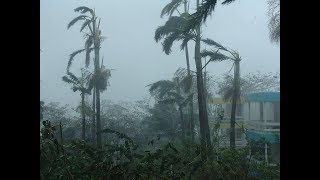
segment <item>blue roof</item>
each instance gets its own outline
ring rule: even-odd
[[[280,92],[262,92],[258,93],[253,93],[249,94],[245,97],[245,101],[248,102],[280,102]]]
[[[251,140],[256,142],[265,140],[267,142],[272,144],[280,142],[280,137],[278,135],[274,134],[269,134],[265,135],[250,131],[247,131],[246,133],[246,137]]]

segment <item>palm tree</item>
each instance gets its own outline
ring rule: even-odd
[[[188,13],[189,9],[188,2],[187,0],[171,0],[170,4],[169,2],[162,10],[161,15],[162,18],[166,13],[167,16],[168,14],[170,18],[174,12],[175,11],[176,11],[180,14],[179,10],[178,12],[178,8],[183,2],[184,6],[184,13]],[[189,105],[190,115],[190,126],[187,131],[188,135],[191,134],[192,141],[194,141],[194,127],[193,108],[193,101],[190,101]],[[187,71],[189,77],[189,81],[192,81],[192,77],[191,74],[189,57],[188,46],[188,41],[184,47],[186,59]],[[192,94],[192,90],[191,88],[189,93]]]
[[[209,51],[203,50],[201,54],[202,57],[208,57],[210,58],[206,65],[205,66],[210,62],[214,62],[220,61],[231,60],[235,63],[233,64],[234,68],[234,78],[233,87],[227,90],[224,96],[225,99],[232,99],[231,117],[230,124],[230,147],[235,150],[235,122],[236,108],[237,100],[239,100],[240,96],[240,64],[241,58],[237,52],[235,51],[229,50],[218,43],[210,39],[204,39],[203,42],[211,46],[213,46],[218,49]],[[229,56],[219,52],[221,50],[225,53],[229,53]]]
[[[69,28],[79,21],[84,21],[81,27],[80,32],[81,32],[85,29],[91,30],[87,33],[84,33],[86,40],[84,49],[81,49],[71,54],[68,64],[67,71],[69,69],[73,60],[74,56],[82,52],[86,52],[86,56],[85,61],[88,68],[90,61],[90,53],[94,50],[94,74],[93,76],[95,80],[92,82],[100,83],[102,84],[94,84],[95,89],[96,103],[96,113],[97,131],[100,132],[101,130],[100,107],[100,92],[105,89],[99,89],[108,82],[102,82],[96,78],[101,77],[102,73],[100,66],[99,53],[100,49],[100,45],[104,38],[101,35],[101,31],[99,28],[101,19],[97,22],[98,17],[96,16],[95,11],[85,6],[81,6],[73,10],[76,12],[80,12],[82,14],[75,18],[68,24],[68,28]],[[102,148],[102,138],[101,133],[97,133],[97,144],[98,148]],[[104,81],[105,80],[109,77],[105,77]]]
[[[203,78],[202,65],[200,53],[200,39],[201,41],[200,32],[200,27],[197,27],[196,30],[185,31],[185,28],[188,27],[188,24],[191,17],[188,13],[184,13],[179,16],[171,16],[164,26],[160,26],[156,31],[155,36],[156,41],[160,40],[160,39],[164,38],[163,45],[163,50],[166,54],[170,54],[172,45],[174,41],[182,40],[181,49],[184,48],[188,41],[193,40],[196,42],[195,50],[195,54],[197,80],[198,101],[199,113],[200,128],[200,132],[201,138],[200,136],[201,143],[204,147],[208,147],[211,145],[210,138],[210,132],[208,122],[207,110],[206,105],[206,100],[204,92]]]
[[[70,84],[72,84],[72,89],[74,92],[79,91],[80,91],[81,98],[81,102],[80,106],[81,110],[80,110],[82,118],[82,139],[85,140],[86,124],[85,113],[86,109],[85,102],[85,95],[91,93],[89,89],[88,90],[88,86],[90,78],[90,74],[82,69],[81,70],[81,77],[79,78],[70,72],[68,72],[66,76],[63,76],[62,80]]]
[[[193,94],[187,94],[189,91],[190,85],[186,84],[187,80],[184,80],[188,78],[182,79],[178,76],[177,76],[173,78],[173,81],[165,80],[161,80],[154,83],[150,85],[149,92],[157,99],[159,103],[166,104],[176,104],[178,107],[180,118],[182,134],[182,139],[185,139],[186,131],[186,125],[183,116],[183,108],[191,101],[192,101]]]

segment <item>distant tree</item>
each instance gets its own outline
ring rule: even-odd
[[[150,139],[155,136],[159,135],[164,138],[161,139],[169,138],[168,139],[169,142],[173,142],[178,135],[179,134],[179,130],[178,126],[180,117],[179,118],[179,113],[176,108],[175,104],[168,104],[160,103],[156,102],[152,108],[151,106],[148,110],[148,116],[146,116],[142,122],[143,127],[145,136],[145,139]]]
[[[240,92],[240,96],[245,96],[250,93],[261,92],[276,91],[280,91],[280,73],[271,73],[273,72],[263,73],[259,71],[258,71],[254,73],[250,73],[246,75],[241,77],[240,84],[241,91]],[[221,96],[225,96],[223,95],[232,88],[233,76],[232,77],[229,73],[223,75],[222,79],[220,81],[216,81],[213,86],[217,87],[216,88],[216,93]]]
[[[142,126],[142,121],[148,116],[144,112],[148,110],[140,106],[140,102],[118,102],[106,101],[102,101],[101,104],[102,113],[101,116],[102,121],[104,121],[104,128],[107,128],[115,130],[119,132],[127,134],[130,137],[137,143],[141,143],[143,139],[143,134],[141,124]],[[118,139],[109,135],[105,137],[106,142],[110,142],[117,143]]]
[[[164,80],[158,81],[150,85],[149,91],[156,98],[159,103],[168,104],[177,104],[180,115],[180,118],[182,134],[182,139],[184,139],[186,134],[186,126],[183,114],[183,109],[191,100],[192,102],[193,94],[188,93],[191,86],[187,83],[186,85],[185,83],[188,82],[188,77],[185,77],[186,80],[181,79],[179,76],[175,76],[172,81],[166,80]]]

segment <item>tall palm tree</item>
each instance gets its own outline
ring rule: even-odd
[[[67,83],[72,84],[72,89],[74,92],[79,91],[80,93],[81,99],[80,110],[82,118],[82,139],[85,140],[86,124],[85,114],[86,115],[85,95],[91,93],[89,89],[88,88],[88,83],[90,79],[90,75],[85,71],[82,68],[81,70],[81,77],[79,78],[70,72],[67,73],[67,75],[63,76],[62,80]]]
[[[200,129],[200,140],[203,147],[207,147],[211,146],[210,135],[210,131],[208,123],[208,117],[206,104],[206,100],[204,91],[203,78],[202,65],[200,53],[200,42],[201,38],[200,33],[200,26],[197,27],[196,30],[185,31],[185,29],[188,25],[190,18],[192,18],[188,13],[184,13],[179,16],[171,16],[164,26],[160,26],[156,31],[155,36],[156,41],[160,40],[160,39],[164,38],[163,45],[163,50],[166,54],[170,54],[172,45],[176,41],[182,40],[181,49],[184,48],[188,41],[193,40],[196,42],[195,49],[195,57],[196,65],[197,73],[196,71],[197,77],[197,88],[199,113]]]
[[[151,84],[149,90],[152,95],[155,96],[159,103],[168,104],[176,104],[178,107],[180,118],[182,134],[182,139],[185,139],[186,131],[186,125],[183,116],[183,108],[192,100],[193,94],[187,94],[188,90],[189,91],[186,86],[191,87],[183,83],[187,82],[188,81],[182,79],[179,77],[174,77],[172,81],[166,80],[161,80]]]
[[[241,58],[237,52],[232,50],[229,50],[218,43],[210,39],[204,39],[203,42],[211,46],[213,46],[218,49],[209,51],[205,50],[202,51],[201,56],[204,57],[208,57],[210,58],[206,65],[205,66],[210,62],[214,62],[221,61],[230,60],[234,62],[233,66],[234,68],[234,78],[233,87],[226,91],[225,95],[224,96],[225,99],[232,99],[231,115],[230,126],[230,147],[235,150],[235,124],[236,106],[237,102],[240,98],[240,64]],[[225,53],[220,53],[219,51],[223,51]],[[225,55],[226,52],[229,55]]]
[[[162,10],[161,15],[162,18],[166,13],[167,16],[168,14],[170,18],[175,11],[176,11],[180,14],[179,10],[178,12],[178,8],[183,2],[184,8],[184,13],[188,13],[189,11],[189,4],[187,0],[171,0],[170,4],[169,2]],[[190,127],[189,127],[187,132],[189,136],[191,134],[192,141],[194,141],[194,127],[193,108],[193,101],[190,101],[189,105],[190,117],[190,122],[189,120]],[[191,74],[189,57],[188,46],[188,42],[187,42],[184,48],[186,58],[187,72],[189,77],[189,81],[192,81],[192,77]],[[192,94],[193,92],[193,91],[191,88],[189,93]]]
[[[89,33],[84,33],[86,40],[84,49],[81,49],[71,54],[68,64],[67,71],[70,67],[74,56],[82,52],[86,53],[86,65],[88,68],[90,61],[90,53],[94,50],[94,77],[95,81],[92,81],[98,83],[97,77],[100,77],[102,72],[100,66],[100,59],[99,54],[101,42],[105,39],[101,35],[101,31],[99,28],[101,19],[97,22],[98,18],[95,13],[95,11],[85,6],[81,6],[73,10],[76,12],[80,12],[82,14],[75,18],[68,24],[68,28],[69,28],[79,21],[84,21],[81,27],[80,32],[81,32],[85,29],[89,29]],[[99,82],[103,84],[97,85],[99,84],[94,84],[95,89],[96,103],[96,113],[97,131],[100,132],[101,130],[100,106],[100,92],[104,89],[100,89],[101,85],[103,85],[107,82]],[[98,148],[102,148],[102,138],[101,133],[97,133],[97,144]]]

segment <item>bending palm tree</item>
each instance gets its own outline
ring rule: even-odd
[[[85,114],[86,114],[85,96],[86,94],[90,94],[90,90],[87,87],[90,77],[90,75],[82,69],[81,71],[81,73],[82,71],[80,79],[70,72],[65,76],[63,76],[62,80],[70,84],[72,84],[72,89],[74,92],[79,91],[80,91],[81,99],[81,104],[80,104],[82,120],[82,139],[85,140],[86,124]]]
[[[205,66],[210,62],[217,61],[232,60],[234,63],[234,78],[233,87],[227,90],[224,96],[225,99],[232,99],[231,119],[230,122],[230,147],[235,150],[235,123],[236,107],[237,101],[240,97],[240,63],[241,59],[239,55],[236,51],[233,51],[229,50],[218,43],[210,39],[206,39],[201,41],[211,46],[213,46],[217,48],[217,50],[208,51],[206,50],[202,51],[201,56],[204,57],[208,57],[210,58],[206,65]],[[217,51],[221,50],[230,55],[228,56]]]
[[[85,29],[90,29],[89,33],[85,33],[86,41],[85,48],[77,51],[71,54],[67,69],[69,70],[74,56],[82,52],[86,51],[86,66],[89,67],[90,57],[90,53],[94,50],[94,81],[92,82],[98,83],[98,79],[101,75],[99,56],[100,45],[104,38],[101,35],[101,30],[99,29],[100,23],[100,18],[98,24],[97,21],[98,17],[95,14],[94,10],[87,7],[82,6],[75,9],[74,11],[82,14],[75,18],[68,24],[68,28],[69,28],[79,21],[84,21],[81,27],[80,32],[81,32]],[[101,130],[100,107],[100,91],[104,90],[99,88],[103,85],[107,83],[103,81],[101,85],[95,84],[94,84],[96,96],[96,111],[97,131],[100,132]],[[98,148],[102,148],[102,138],[101,133],[97,133],[97,144]]]
[[[197,85],[199,110],[200,132],[200,140],[203,147],[211,147],[209,124],[208,126],[208,120],[206,104],[206,100],[204,92],[203,78],[202,67],[200,52],[200,27],[197,27],[196,31],[192,30],[187,32],[185,30],[191,17],[186,13],[182,13],[179,17],[173,16],[166,22],[164,26],[160,26],[156,31],[155,36],[156,41],[164,37],[163,46],[163,51],[167,54],[171,53],[171,48],[174,41],[182,40],[181,49],[183,49],[189,40],[194,40],[196,43],[195,50],[196,58],[195,56],[196,65],[197,73],[196,71],[197,77]]]

